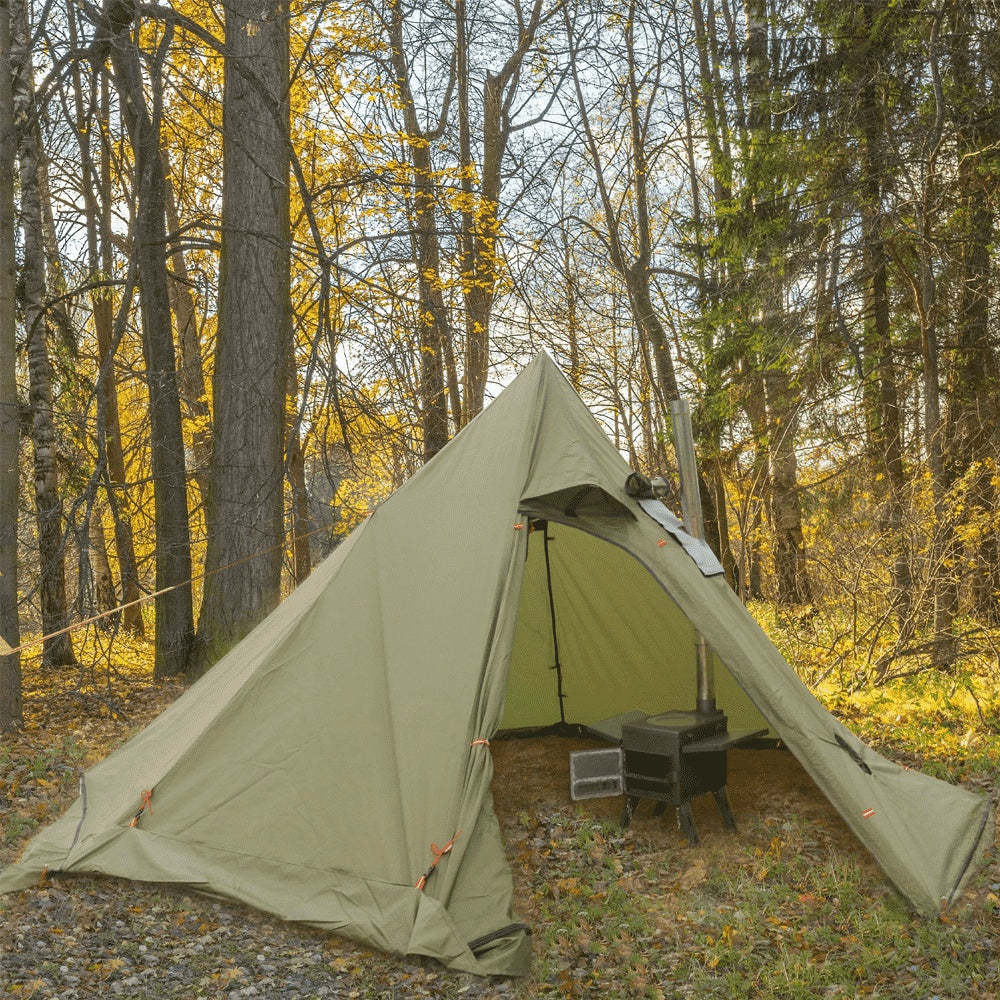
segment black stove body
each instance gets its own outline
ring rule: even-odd
[[[727,752],[730,747],[761,734],[757,732],[729,732],[726,716],[722,712],[668,711],[625,724],[622,728],[623,771],[626,806],[622,824],[628,825],[640,798],[656,801],[656,813],[660,814],[668,805],[677,807],[679,826],[692,844],[698,844],[699,838],[690,807],[690,799],[710,792],[716,800],[727,828],[735,830],[736,826],[726,790],[728,767]]]

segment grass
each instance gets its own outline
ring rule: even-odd
[[[665,857],[659,845],[624,836],[614,823],[597,824],[580,814],[520,821],[521,844],[544,840],[545,865],[536,865],[531,881],[544,934],[528,995],[571,997],[753,997],[789,1000],[822,997],[995,997],[1000,991],[997,964],[997,884],[971,894],[959,916],[935,922],[916,919],[898,895],[852,853],[816,840],[813,820],[792,814],[779,827],[752,817],[721,861],[699,854]]]

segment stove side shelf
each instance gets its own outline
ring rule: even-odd
[[[697,754],[717,752],[731,749],[741,744],[765,735],[769,730],[765,728],[756,730],[743,730],[725,731],[684,744],[680,748],[683,754]]]

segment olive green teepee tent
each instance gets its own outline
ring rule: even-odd
[[[488,974],[524,972],[529,956],[526,931],[512,912],[512,885],[490,796],[492,765],[488,740],[499,730],[559,720],[587,723],[632,709],[655,711],[695,703],[694,628],[706,639],[717,659],[719,703],[734,723],[767,724],[795,753],[902,894],[922,913],[934,913],[954,896],[988,836],[991,804],[983,797],[887,762],[861,743],[817,703],[711,565],[670,519],[625,494],[626,465],[550,358],[537,357],[479,417],[374,513],[268,618],[143,732],[83,776],[80,797],[63,817],[32,839],[21,861],[0,874],[2,891],[34,885],[41,872],[90,872],[190,886],[342,933],[384,950],[435,957],[453,968]],[[552,669],[553,606],[561,660],[562,698]],[[545,518],[549,531],[530,532],[531,518]]]

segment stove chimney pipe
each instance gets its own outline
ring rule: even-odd
[[[674,399],[670,403],[675,450],[679,470],[682,515],[685,531],[695,538],[704,539],[703,519],[689,404],[685,399]],[[705,640],[698,634],[696,640],[697,674],[697,711],[701,714],[714,714],[716,710],[713,670]]]

